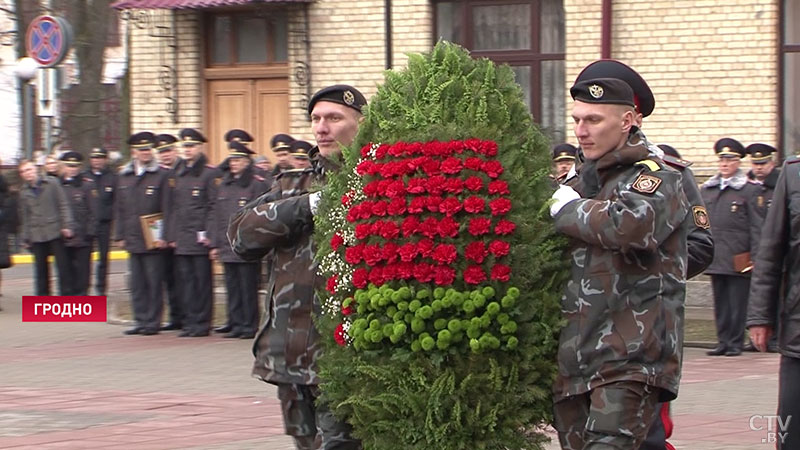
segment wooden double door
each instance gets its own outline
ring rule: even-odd
[[[206,127],[208,141],[207,148],[209,158],[212,164],[218,164],[228,155],[228,148],[223,136],[228,130],[236,128],[245,130],[255,138],[251,147],[257,154],[272,157],[269,145],[270,138],[276,133],[290,133],[289,112],[289,93],[288,78],[265,78],[263,79],[216,79],[207,81],[207,109],[206,113],[207,123]]]

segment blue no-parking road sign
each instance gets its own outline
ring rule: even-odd
[[[28,55],[39,63],[42,67],[52,67],[61,62],[68,53],[71,42],[71,28],[67,21],[61,18],[47,15],[43,15],[35,18],[31,23],[28,28],[26,36],[26,46]]]

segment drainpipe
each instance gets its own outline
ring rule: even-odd
[[[611,58],[612,19],[612,0],[602,0],[601,45],[601,58],[606,59]]]
[[[386,60],[385,63],[385,67],[387,70],[392,69],[392,60],[393,56],[392,51],[392,17],[391,10],[392,4],[391,0],[385,0],[385,56]]]

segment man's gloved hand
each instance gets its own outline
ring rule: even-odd
[[[551,197],[554,201],[550,208],[551,217],[555,217],[560,210],[567,204],[572,201],[580,198],[580,196],[572,187],[561,184]]]
[[[309,200],[309,204],[312,215],[316,215],[317,211],[317,207],[319,202],[321,198],[321,191],[316,191],[318,192],[311,193],[308,198]]]

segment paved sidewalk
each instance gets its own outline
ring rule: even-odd
[[[177,338],[174,331],[153,336],[122,336],[123,326],[103,323],[21,323],[20,296],[31,294],[30,266],[20,265],[3,271],[0,323],[0,448],[69,449],[118,448],[128,449],[188,449],[221,450],[246,449],[293,449],[291,440],[283,435],[281,416],[273,387],[249,377],[251,340],[208,338]],[[750,431],[750,417],[771,415],[776,411],[778,355],[749,354],[736,358],[709,358],[702,349],[688,348],[680,397],[673,407],[676,426],[674,443],[678,449],[705,450],[747,450],[775,448],[760,441],[768,438],[766,431]],[[117,299],[126,295],[123,290],[125,262],[112,263],[111,296]],[[753,424],[767,426],[763,419],[755,418]],[[547,450],[559,448],[554,442]]]

